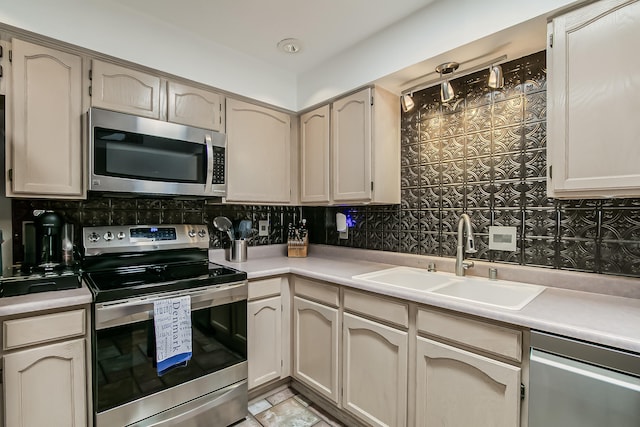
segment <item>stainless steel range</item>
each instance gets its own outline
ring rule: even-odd
[[[88,227],[83,229],[84,256],[83,261],[84,278],[94,293],[93,320],[93,390],[96,427],[131,426],[226,426],[244,418],[247,412],[247,358],[246,323],[247,289],[246,273],[208,262],[209,234],[205,225],[137,225],[131,226]],[[154,326],[154,305],[183,299],[188,296],[191,318],[190,359],[159,375],[156,350],[157,322]]]

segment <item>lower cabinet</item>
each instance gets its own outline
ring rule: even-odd
[[[283,316],[285,306],[289,307],[282,295],[288,288],[288,282],[286,278],[277,277],[263,280],[249,281],[249,300],[247,305],[248,363],[248,389],[254,388],[289,375],[287,368],[288,364],[289,342],[288,316]]]
[[[346,313],[343,314],[343,393],[342,402],[343,408],[358,418],[373,426],[406,426],[407,404],[407,361],[408,333],[379,323]]]
[[[85,310],[75,310],[67,312],[63,312],[3,321],[3,350],[4,406],[5,426],[38,427],[45,426],[58,427],[80,427],[88,425],[87,399],[86,330]]]

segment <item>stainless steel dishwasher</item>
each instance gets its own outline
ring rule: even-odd
[[[625,352],[571,339],[534,331],[531,336],[530,390],[529,401],[529,427],[640,427],[640,355]]]

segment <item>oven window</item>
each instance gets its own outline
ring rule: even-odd
[[[192,312],[193,355],[186,367],[177,367],[162,376],[157,375],[155,356],[154,324],[152,320],[96,331],[95,352],[95,402],[97,412],[101,412],[220,370],[246,360],[247,356],[246,331],[246,300]]]
[[[98,175],[155,181],[166,181],[184,183],[205,184],[206,178],[206,144],[202,144],[139,134],[131,132],[116,131],[102,128],[94,128],[94,171]]]

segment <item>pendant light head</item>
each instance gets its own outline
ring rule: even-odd
[[[441,100],[443,103],[451,101],[455,98],[455,93],[451,84],[448,79],[441,83]],[[459,63],[455,62],[449,62],[438,65],[435,70],[440,74],[441,79],[443,75],[451,74],[459,68]]]
[[[502,68],[500,65],[492,65],[489,69],[489,76],[487,85],[491,88],[496,89],[502,88],[504,85],[504,78]]]
[[[403,94],[401,98],[401,104],[403,112],[408,112],[412,110],[414,108],[415,104],[411,94]]]

